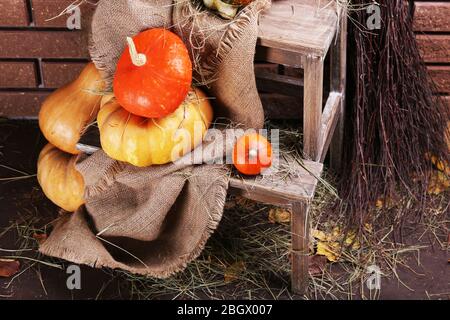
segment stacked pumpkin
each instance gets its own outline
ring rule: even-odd
[[[38,162],[38,180],[46,196],[57,205],[68,211],[75,211],[83,202],[84,181],[80,173],[76,170],[75,165],[79,152],[76,145],[87,126],[97,119],[102,148],[111,158],[141,167],[172,162],[187,153],[201,143],[213,117],[212,107],[204,93],[198,89],[192,87],[192,66],[187,49],[180,38],[168,30],[157,28],[142,32],[133,38],[127,38],[128,46],[119,60],[113,82],[113,94],[104,95],[105,84],[93,63],[87,65],[76,80],[56,91],[46,99],[42,106],[39,116],[39,123],[41,130],[50,143],[41,152]]]

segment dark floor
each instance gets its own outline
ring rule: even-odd
[[[43,221],[50,221],[57,215],[58,209],[46,199],[39,187],[35,177],[31,177],[21,180],[1,180],[2,178],[15,177],[22,175],[5,167],[6,166],[31,174],[36,172],[36,160],[40,150],[46,142],[39,133],[36,123],[9,122],[5,120],[0,121],[0,249],[17,249],[21,245],[18,241],[17,232],[9,232],[2,236],[2,230],[21,218],[25,221],[28,214],[41,217]],[[65,271],[44,265],[36,264],[32,268],[26,269],[31,263],[23,263],[20,275],[8,286],[12,278],[0,278],[0,299],[6,298],[15,299],[70,299],[74,298],[89,299],[101,298],[112,299],[129,298],[131,294],[129,288],[112,276],[110,272],[92,269],[87,267],[82,267],[82,289],[71,291],[67,289],[66,283],[67,275]],[[383,279],[380,299],[450,299],[450,265],[448,261],[449,253],[435,246],[428,246],[420,251],[420,265],[417,264],[417,257],[411,256],[411,269],[399,266],[396,271],[403,284],[396,279]],[[0,257],[16,254],[10,252],[0,251]],[[430,240],[426,237],[421,240],[422,244],[428,245]],[[419,233],[415,233],[408,241],[413,242]]]

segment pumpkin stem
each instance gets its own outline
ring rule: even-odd
[[[132,38],[131,37],[127,37],[128,47],[129,45],[129,50],[132,62],[135,66],[140,67],[146,64],[147,60],[145,54],[139,54],[137,51],[136,47]]]

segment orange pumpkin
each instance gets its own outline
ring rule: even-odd
[[[175,111],[185,99],[190,89],[192,80],[192,66],[187,48],[177,35],[160,27],[142,32],[132,39],[128,37],[128,46],[122,55],[118,63],[113,84],[114,95],[121,106],[132,114],[149,118],[161,118]]]
[[[89,63],[82,71],[78,78],[74,81],[62,87],[54,92],[44,101],[39,114],[39,125],[42,132],[48,141],[63,151],[74,154],[78,154],[80,152],[76,149],[76,145],[85,129],[95,118],[99,110],[101,97],[98,92],[103,90],[104,84],[100,74],[93,63]]]
[[[255,133],[251,134],[247,134],[238,139],[233,150],[233,164],[239,172],[245,175],[255,175],[259,174],[264,170],[270,167],[272,163],[272,150],[271,145],[266,138],[258,134]]]
[[[110,96],[104,96],[102,106],[97,118],[100,134],[101,145],[104,152],[114,159],[132,164],[139,167],[144,167],[157,164],[165,164],[176,160],[200,144],[213,118],[213,111],[208,99],[199,89],[194,89],[175,112],[163,118],[157,119],[152,119],[136,116],[121,107],[117,100]]]
[[[37,168],[37,179],[45,195],[55,204],[67,211],[72,212],[79,208],[84,202],[83,196],[84,192],[84,181],[82,175],[76,170],[75,165],[78,156],[66,153],[60,150],[51,144],[47,144],[40,153]]]

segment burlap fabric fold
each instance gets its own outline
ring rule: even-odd
[[[139,168],[110,159],[102,150],[89,157],[81,156],[77,167],[84,177],[86,186],[85,195],[86,204],[73,214],[63,215],[58,221],[49,237],[40,247],[41,253],[78,263],[98,267],[120,268],[135,273],[163,278],[183,269],[188,263],[199,255],[210,235],[220,222],[228,186],[229,167],[210,164],[190,165],[187,161],[160,166]],[[271,5],[269,0],[257,0],[242,10],[234,20],[228,21],[205,9],[196,2],[160,0],[101,0],[93,19],[92,30],[91,57],[110,84],[117,61],[126,46],[126,37],[154,27],[169,27],[182,37],[189,49],[195,68],[195,79],[208,86],[209,95],[215,98],[214,103],[215,113],[247,128],[260,128],[263,124],[263,109],[256,89],[253,62],[258,31],[257,22],[259,12]],[[210,159],[213,154],[197,149],[193,153],[201,153],[205,161]],[[226,145],[220,153],[226,152],[233,145]],[[213,142],[207,146],[216,150]]]

